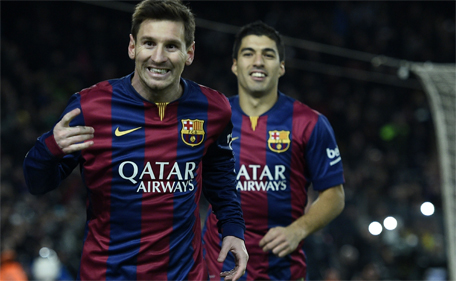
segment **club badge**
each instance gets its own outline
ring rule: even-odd
[[[290,141],[291,143],[289,136],[290,135],[290,131],[279,131],[275,130],[273,131],[269,131],[269,135],[268,144],[269,147],[273,152],[280,153],[287,151],[290,146]]]
[[[204,128],[204,120],[200,120],[196,119],[194,120],[188,119],[184,119],[180,121],[182,122],[181,136],[183,141],[183,142],[188,145],[193,147],[198,145],[202,143],[203,142],[205,133]]]

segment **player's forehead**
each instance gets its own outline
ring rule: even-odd
[[[164,20],[159,20],[147,19],[141,23],[140,27],[138,31],[138,38],[145,38],[143,37],[168,40],[176,41],[176,40],[184,42],[185,40],[185,28],[183,22],[178,21]]]
[[[247,49],[260,50],[272,50],[278,53],[278,49],[275,41],[267,36],[263,35],[248,35],[244,37],[243,36],[240,47],[240,52]]]

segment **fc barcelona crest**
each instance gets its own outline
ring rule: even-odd
[[[279,131],[275,130],[273,131],[269,131],[269,135],[268,144],[269,148],[274,152],[281,153],[287,151],[290,146],[290,141],[289,134],[290,136],[290,131]]]
[[[203,142],[205,133],[203,125],[204,125],[204,120],[200,120],[196,119],[194,120],[188,119],[184,119],[180,121],[182,122],[181,136],[184,143],[190,146],[196,146],[202,143]]]

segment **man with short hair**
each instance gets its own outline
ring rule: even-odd
[[[39,138],[24,160],[24,172],[27,185],[31,193],[40,194],[53,190],[79,165],[87,193],[87,221],[78,280],[206,280],[208,276],[202,253],[200,220],[198,203],[202,191],[212,205],[219,221],[218,228],[223,238],[223,245],[217,259],[223,260],[229,251],[235,254],[236,261],[226,279],[235,281],[244,274],[248,257],[244,242],[244,223],[239,201],[236,195],[233,151],[230,146],[232,125],[230,104],[223,94],[180,77],[185,67],[193,62],[195,51],[194,35],[195,29],[194,17],[189,9],[177,0],[145,0],[137,5],[133,15],[128,54],[135,63],[134,72],[122,78],[101,82],[72,96],[60,119],[51,130]]]
[[[332,128],[326,117],[298,101],[281,93],[278,89],[279,78],[285,73],[284,46],[281,37],[277,31],[262,22],[255,22],[240,29],[234,42],[232,71],[237,77],[239,94],[230,98],[232,108],[233,136],[232,146],[236,156],[237,188],[246,224],[245,241],[250,257],[246,272],[241,280],[303,280],[306,276],[306,258],[302,248],[304,238],[323,227],[340,214],[344,207],[343,172],[341,159]],[[217,219],[210,211],[203,232],[205,255],[211,280],[221,280],[218,272],[229,270],[236,261],[231,255],[222,263],[215,261],[222,242],[216,227]],[[310,184],[320,195],[304,214],[308,198],[307,192]]]

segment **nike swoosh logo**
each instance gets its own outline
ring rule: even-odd
[[[115,136],[119,137],[130,133],[137,130],[142,128],[143,127],[139,127],[124,131],[120,131],[119,128],[120,127],[117,127],[115,132]]]
[[[239,139],[239,137],[234,137],[233,136],[232,141]]]

